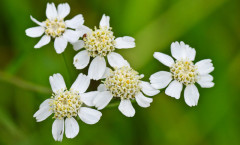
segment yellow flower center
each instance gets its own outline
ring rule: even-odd
[[[64,19],[60,19],[60,20],[56,18],[57,19],[51,20],[47,19],[45,22],[46,27],[45,31],[46,35],[50,36],[54,38],[56,37],[63,36],[61,35],[65,32],[66,28],[65,24],[63,20]]]
[[[84,49],[85,47],[89,54],[89,55],[93,57],[100,56],[105,56],[111,52],[115,50],[115,42],[113,34],[110,27],[109,29],[106,27],[100,27],[100,29],[97,29],[95,26],[95,30],[90,33],[88,33],[87,32],[86,37],[83,38],[83,40],[85,43]]]
[[[194,65],[192,61],[182,60],[177,60],[170,69],[170,70],[172,73],[173,79],[174,79],[186,85],[192,84],[196,82],[198,73],[197,74],[197,69],[195,65]]]
[[[139,84],[140,84],[142,76],[137,72],[131,68],[126,66],[120,68],[116,68],[113,72],[112,70],[104,82],[105,87],[111,92],[114,97],[118,97],[122,99],[134,99],[136,94],[140,92],[141,88]]]
[[[66,117],[70,118],[71,117],[73,116],[76,117],[80,108],[82,104],[82,101],[80,100],[80,96],[78,92],[77,91],[69,90],[71,91],[66,90],[62,90],[52,95],[53,102],[50,104],[52,107],[52,109],[55,114],[54,113],[54,118],[62,119]]]

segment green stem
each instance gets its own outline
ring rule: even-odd
[[[65,53],[62,53],[62,56],[67,70],[69,80],[71,81],[69,82],[73,82],[72,75],[71,74],[69,65],[68,65]]]

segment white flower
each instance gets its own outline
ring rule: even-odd
[[[43,121],[53,113],[54,114],[53,118],[55,119],[52,126],[52,130],[53,138],[57,141],[62,141],[65,128],[65,133],[67,138],[74,138],[78,134],[79,130],[79,126],[77,122],[74,118],[78,117],[84,122],[88,124],[93,124],[97,123],[102,115],[102,113],[96,110],[87,107],[83,107],[83,104],[87,104],[85,101],[88,93],[85,93],[90,83],[90,79],[86,76],[80,73],[76,80],[72,85],[70,90],[67,90],[63,77],[59,74],[55,74],[49,78],[50,82],[53,92],[51,99],[46,99],[40,106],[38,111],[34,115],[37,121],[38,122]]]
[[[148,82],[142,81],[139,79],[143,78],[143,75],[140,75],[134,70],[126,63],[125,65],[120,65],[120,67],[115,67],[114,71],[110,70],[112,69],[107,68],[104,75],[104,79],[106,77],[105,82],[104,80],[102,85],[101,83],[98,88],[98,91],[90,92],[91,93],[88,98],[88,103],[87,105],[91,106],[95,106],[96,108],[100,110],[107,106],[112,99],[114,97],[121,100],[120,104],[118,108],[125,116],[129,117],[133,117],[135,114],[135,110],[132,105],[131,100],[135,99],[139,106],[143,107],[145,108],[150,106],[150,104],[153,100],[152,98],[144,97],[143,93],[149,96],[153,96],[159,93],[160,91],[153,88]]]
[[[56,8],[54,4],[55,3],[48,3],[47,6],[46,10],[46,14],[47,18],[46,21],[40,22],[31,16],[30,17],[32,21],[39,25],[40,26],[30,28],[26,30],[26,35],[30,37],[38,37],[42,36],[42,37],[38,43],[33,47],[35,48],[39,48],[49,43],[51,39],[51,37],[55,39],[54,43],[54,47],[57,53],[59,53],[59,54],[63,52],[67,46],[67,42],[73,43],[77,41],[81,35],[79,32],[75,30],[76,28],[83,27],[84,20],[82,15],[80,14],[76,16],[70,20],[66,20],[65,22],[64,18],[70,13],[70,7],[67,3],[61,4],[59,4],[57,10]]]
[[[181,92],[183,88],[183,83],[186,87],[184,93],[185,102],[190,106],[196,106],[198,102],[199,97],[199,93],[197,88],[195,85],[196,81],[202,88],[209,88],[214,86],[213,78],[210,74],[214,69],[213,65],[210,59],[205,59],[200,61],[195,64],[191,61],[194,61],[196,53],[195,49],[190,47],[189,45],[184,44],[184,42],[175,42],[171,44],[171,50],[172,56],[177,60],[175,61],[169,56],[165,54],[159,52],[155,52],[153,56],[162,63],[170,68],[170,72],[160,71],[150,76],[150,81],[152,86],[157,89],[162,89],[168,86],[164,93],[179,100]]]
[[[87,33],[83,36],[83,40],[79,40],[79,41],[73,44],[75,50],[78,50],[82,48],[85,48],[85,50],[81,51],[74,57],[74,61],[73,63],[77,69],[82,69],[86,67],[89,63],[90,59],[90,56],[94,58],[90,65],[88,72],[88,76],[92,79],[97,80],[101,78],[106,68],[106,62],[104,57],[107,56],[108,61],[109,63],[112,67],[116,67],[118,62],[122,62],[124,61],[123,57],[119,54],[114,52],[115,48],[120,49],[131,48],[135,47],[135,39],[131,37],[127,36],[121,37],[115,39],[115,36],[114,36],[109,23],[110,17],[108,16],[103,15],[101,20],[100,23],[99,29],[98,30],[95,26],[95,30],[91,30],[91,29],[85,27],[80,29],[87,31]]]

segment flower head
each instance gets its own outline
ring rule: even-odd
[[[114,39],[115,39],[115,35],[114,37],[113,33],[109,27],[108,29],[105,25],[104,27],[100,27],[100,29],[97,29],[95,26],[95,30],[90,33],[87,34],[83,39],[84,43],[84,47],[88,52],[88,54],[92,57],[102,56],[101,57],[107,56],[107,55],[115,50],[115,45],[116,43]]]
[[[105,80],[104,80],[102,84],[99,85],[98,90],[99,91],[91,92],[93,94],[89,99],[89,106],[94,106],[98,108],[99,110],[102,109],[108,105],[110,101],[114,98],[121,100],[120,104],[118,108],[125,116],[129,117],[133,117],[135,114],[135,110],[132,105],[131,100],[136,100],[139,106],[144,107],[144,108],[149,107],[153,99],[144,96],[143,93],[149,96],[153,96],[159,93],[160,91],[153,88],[148,82],[142,81],[143,75],[139,75],[139,73],[131,68],[127,62],[125,65],[119,67],[115,67],[114,70],[107,68],[104,75]]]
[[[139,75],[139,73],[128,66],[122,66],[124,67],[117,68],[116,67],[114,71],[111,70],[106,78],[106,79],[104,82],[104,86],[110,91],[112,95],[120,98],[121,99],[135,99],[135,95],[139,93],[141,90],[140,83],[141,83],[140,79],[143,78],[143,75]],[[120,86],[122,87],[119,87]]]
[[[55,74],[50,77],[50,82],[53,92],[52,97],[44,101],[40,106],[38,111],[34,115],[38,123],[39,122],[44,120],[52,114],[54,114],[53,118],[56,119],[55,120],[52,126],[52,133],[55,140],[60,141],[62,140],[65,128],[65,133],[67,138],[74,138],[78,134],[79,130],[79,126],[75,118],[78,116],[84,122],[88,124],[93,124],[97,123],[102,115],[99,111],[83,106],[86,104],[88,97],[86,91],[90,83],[90,79],[86,76],[82,74],[80,74],[69,90],[66,87],[63,77],[59,74]]]
[[[74,57],[74,61],[73,63],[77,69],[82,69],[86,67],[89,63],[90,59],[90,56],[94,58],[90,65],[88,72],[88,76],[93,79],[96,80],[100,79],[103,75],[106,68],[106,62],[104,57],[106,56],[110,65],[115,68],[117,65],[116,63],[124,61],[123,57],[119,54],[114,52],[116,48],[118,49],[131,48],[135,47],[135,39],[131,37],[127,36],[121,37],[115,39],[115,37],[109,23],[110,17],[108,16],[103,15],[101,20],[100,22],[99,29],[95,27],[95,29],[93,30],[85,28],[87,32],[87,33],[83,35],[83,40],[79,40],[79,41],[73,44],[75,50],[79,50],[80,49],[85,48],[85,50],[81,51]]]
[[[194,48],[192,48],[188,45],[184,44],[184,42],[175,42],[171,44],[171,50],[172,56],[177,60],[175,61],[169,56],[165,54],[158,52],[154,52],[154,57],[162,63],[170,68],[170,72],[162,71],[157,72],[150,77],[150,81],[152,86],[157,89],[162,89],[168,86],[165,92],[168,95],[177,99],[181,98],[180,97],[183,86],[184,84],[186,87],[184,93],[185,102],[190,106],[196,106],[198,102],[199,97],[199,93],[197,88],[195,85],[196,81],[202,88],[209,88],[214,86],[213,78],[210,74],[214,69],[213,65],[210,59],[201,60],[195,64],[193,62],[195,58],[196,52]]]
[[[70,13],[70,7],[67,3],[61,4],[58,5],[57,10],[56,8],[54,4],[55,3],[49,3],[47,4],[46,13],[47,18],[45,21],[41,22],[37,21],[36,19],[31,16],[30,15],[31,20],[40,26],[30,28],[26,30],[26,35],[30,37],[38,37],[42,36],[41,40],[33,47],[35,48],[39,48],[49,43],[51,39],[51,38],[55,39],[54,43],[54,47],[57,53],[62,53],[65,49],[67,46],[67,42],[73,43],[77,41],[82,34],[83,33],[78,30],[77,32],[75,29],[80,29],[85,27],[84,25],[83,27],[84,20],[82,15],[80,14],[76,16],[70,20],[66,20],[65,22],[64,18]]]

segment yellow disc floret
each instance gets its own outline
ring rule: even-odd
[[[56,18],[57,19],[51,20],[47,19],[45,22],[46,29],[45,30],[46,35],[50,36],[54,38],[57,37],[62,36],[62,35],[65,31],[66,28],[65,23],[62,18],[61,20],[60,18],[60,20]]]
[[[95,30],[90,33],[88,33],[87,32],[86,37],[83,38],[84,43],[85,41],[85,46],[84,46],[88,52],[90,56],[94,57],[99,56],[105,56],[111,52],[115,50],[115,42],[114,38],[113,33],[111,30],[111,28],[107,28],[106,26],[104,27],[100,27],[100,29],[97,29],[95,26]]]
[[[77,91],[69,90],[71,91],[66,90],[62,90],[55,93],[52,96],[53,101],[50,105],[52,106],[52,110],[54,113],[54,118],[61,119],[68,117],[69,118],[73,116],[76,117],[80,108],[82,104],[82,101],[80,100],[80,96],[78,92]]]
[[[140,92],[141,88],[139,84],[140,84],[142,76],[137,72],[131,68],[127,66],[123,66],[125,67],[117,68],[113,71],[111,71],[104,82],[105,87],[111,92],[114,97],[118,97],[122,99],[134,99],[136,94]]]
[[[184,60],[177,60],[170,69],[172,73],[173,79],[174,79],[186,85],[192,84],[196,82],[197,80],[197,75],[198,75],[196,66],[194,65],[192,61]]]

